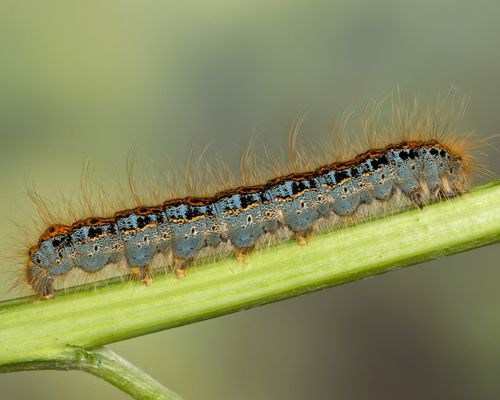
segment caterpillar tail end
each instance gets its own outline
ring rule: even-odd
[[[26,278],[27,282],[31,285],[33,289],[41,298],[46,299],[51,299],[55,297],[53,283],[53,279],[48,273],[46,269],[35,264],[30,260],[27,265],[26,272]]]

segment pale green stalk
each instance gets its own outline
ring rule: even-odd
[[[57,356],[51,359],[49,358],[38,361],[30,361],[1,366],[0,372],[12,372],[34,370],[75,370],[89,373],[98,377],[106,381],[136,399],[153,400],[180,400],[181,397],[166,388],[144,372],[116,354],[112,351],[103,347],[96,348],[92,350],[87,350],[77,346],[67,346],[67,348]]]
[[[179,280],[169,274],[156,277],[154,285],[147,287],[137,282],[124,282],[67,295],[60,295],[49,301],[24,300],[0,307],[0,371],[10,371],[16,364],[28,370],[30,363],[42,363],[47,360],[53,361],[68,351],[68,345],[91,349],[110,343],[198,321],[291,297],[323,288],[361,279],[401,267],[497,242],[500,238],[500,181],[481,186],[468,194],[452,200],[440,202],[420,210],[413,210],[313,237],[307,246],[299,246],[292,241],[251,254],[243,264],[229,258],[192,268],[185,279]]]

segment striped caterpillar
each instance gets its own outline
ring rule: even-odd
[[[29,249],[24,277],[38,295],[45,298],[54,297],[54,283],[76,267],[88,273],[95,273],[108,265],[124,262],[133,276],[149,285],[152,281],[151,261],[158,254],[170,254],[172,259],[172,267],[178,277],[182,277],[193,260],[206,248],[218,249],[228,244],[234,248],[237,259],[242,260],[263,237],[276,235],[279,230],[289,230],[303,245],[319,223],[326,220],[341,221],[355,215],[364,207],[373,207],[397,197],[403,198],[421,209],[429,201],[454,197],[465,192],[470,184],[472,161],[468,150],[467,135],[458,136],[445,129],[437,130],[439,116],[407,114],[389,134],[389,141],[383,146],[373,147],[348,160],[326,163],[305,172],[295,172],[272,178],[260,184],[230,188],[205,197],[186,197],[169,199],[158,205],[137,207],[115,212],[113,216],[102,217],[94,216],[79,220],[70,225],[52,224],[40,237],[37,244]]]

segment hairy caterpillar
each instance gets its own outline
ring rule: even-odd
[[[428,202],[453,197],[465,192],[470,184],[473,165],[470,134],[455,134],[449,118],[443,118],[442,103],[432,112],[428,109],[418,113],[415,107],[406,108],[400,104],[394,113],[392,123],[383,128],[375,128],[364,118],[363,127],[368,149],[350,157],[329,152],[323,157],[327,162],[312,164],[310,154],[302,153],[294,144],[291,149],[294,171],[269,178],[260,183],[243,186],[239,185],[202,197],[175,197],[154,205],[145,205],[138,202],[137,206],[108,215],[88,217],[69,224],[61,224],[54,220],[40,237],[37,244],[29,248],[24,277],[38,295],[45,298],[54,297],[54,284],[76,267],[91,275],[110,265],[124,262],[133,275],[147,284],[152,284],[151,262],[158,253],[171,255],[172,266],[177,276],[182,277],[190,264],[203,250],[210,248],[217,249],[230,244],[240,260],[265,237],[272,236],[283,230],[293,233],[302,245],[319,224],[329,220],[331,228],[354,216],[363,215],[362,210],[369,210],[370,214],[383,212],[382,204],[394,202],[393,208],[399,207],[402,199],[421,208]]]

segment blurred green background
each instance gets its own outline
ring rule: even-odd
[[[388,94],[399,84],[404,93],[418,93],[422,99],[431,99],[454,84],[464,94],[472,99],[459,129],[476,129],[485,137],[497,133],[500,126],[500,23],[500,3],[496,1],[255,1],[0,1],[0,231],[2,244],[10,245],[17,231],[12,222],[21,207],[30,207],[23,190],[25,182],[34,182],[47,197],[55,191],[78,194],[81,166],[88,157],[105,182],[124,181],[126,160],[131,149],[139,149],[140,158],[161,164],[183,165],[191,143],[213,144],[210,156],[221,158],[236,170],[241,149],[255,135],[273,149],[285,144],[289,126],[298,112],[307,112],[306,133],[324,135],[332,118],[350,106],[363,106],[375,97]],[[417,399],[491,399],[500,397],[500,295],[497,245],[256,309],[111,345],[110,347],[188,399],[383,399],[392,398]],[[107,384],[83,373],[34,372],[0,375],[1,399],[122,399],[127,397]],[[490,169],[498,176],[500,170],[499,153],[488,147]],[[12,296],[3,277],[0,298]]]

